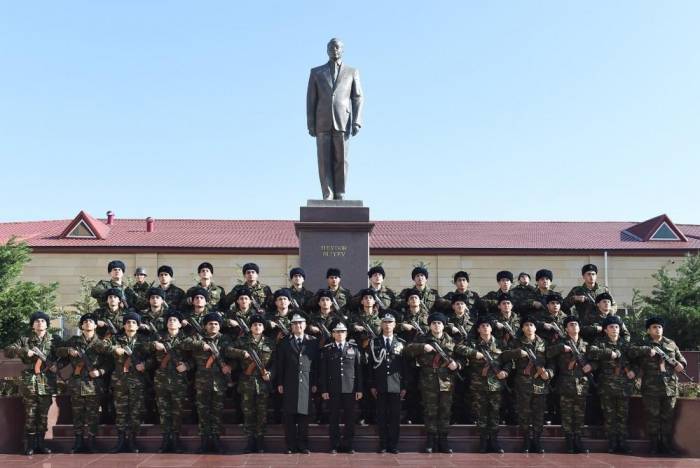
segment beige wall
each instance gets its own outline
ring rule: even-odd
[[[287,285],[287,274],[290,268],[298,264],[298,255],[187,255],[170,253],[156,254],[91,254],[35,253],[23,273],[23,279],[45,283],[59,281],[59,305],[67,306],[76,301],[79,294],[79,276],[84,275],[93,280],[107,278],[106,265],[111,259],[121,259],[126,263],[129,277],[137,266],[144,266],[149,274],[149,280],[156,281],[157,266],[165,264],[171,265],[175,271],[174,283],[185,289],[196,282],[196,266],[203,261],[210,261],[215,268],[214,281],[228,291],[242,279],[241,266],[248,261],[257,262],[261,269],[261,279],[273,289]],[[496,287],[495,275],[498,270],[510,270],[516,275],[521,271],[528,272],[533,278],[539,267],[553,270],[556,289],[565,294],[574,286],[581,283],[580,267],[586,263],[595,263],[599,268],[601,283],[605,277],[603,256],[442,256],[415,256],[383,255],[371,257],[371,262],[381,261],[387,273],[386,284],[397,291],[411,285],[410,272],[415,264],[422,262],[427,264],[430,274],[429,282],[443,294],[452,289],[452,276],[455,271],[464,270],[470,273],[472,289],[483,295]],[[678,264],[684,257],[627,257],[608,255],[608,284],[618,304],[631,301],[633,287],[649,294],[655,281],[650,276],[664,265]]]

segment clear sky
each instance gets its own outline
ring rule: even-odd
[[[3,2],[0,7],[0,158],[2,170],[0,221],[72,218],[81,208],[100,218],[111,208],[118,217],[266,219],[295,219],[306,200],[320,197],[314,141],[306,131],[305,98],[309,68],[325,63],[328,38],[338,35],[345,43],[344,62],[359,69],[366,100],[363,129],[351,142],[348,199],[363,199],[374,219],[505,220],[643,220],[665,212],[677,223],[700,223],[697,206],[700,154],[700,1],[521,1],[281,2],[93,0]]]

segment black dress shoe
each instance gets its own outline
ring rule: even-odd
[[[305,449],[301,449],[300,448],[299,453],[306,454],[310,454],[310,450],[307,448],[303,448]]]
[[[349,448],[345,450],[345,453],[352,454],[356,453],[355,452],[354,449],[350,448]]]
[[[393,448],[389,450],[390,453],[395,454],[399,454],[400,452],[397,448]]]

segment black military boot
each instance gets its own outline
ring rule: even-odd
[[[489,438],[487,434],[481,433],[480,436],[480,445],[479,452],[482,453],[488,453],[489,449]]]
[[[567,453],[572,454],[576,453],[574,443],[574,438],[572,434],[565,434],[565,439],[566,449]]]
[[[526,431],[523,437],[523,443],[522,447],[521,452],[526,454],[530,452],[531,444],[531,438],[529,430],[527,431]]]
[[[167,453],[169,452],[170,444],[170,434],[166,432],[162,434],[161,447],[158,449],[158,453]]]
[[[659,452],[659,440],[658,435],[652,433],[649,437],[649,444],[648,453],[651,455],[657,455]]]
[[[665,434],[662,436],[661,443],[663,453],[667,454],[671,456],[677,456],[678,453],[673,443],[672,436]]]
[[[626,454],[630,454],[631,453],[631,449],[628,443],[627,438],[625,435],[620,435],[619,437],[618,435],[617,445],[616,449],[618,453]]]
[[[256,438],[256,445],[257,453],[265,453],[266,449],[265,440],[264,441],[264,436],[261,435]]]
[[[219,435],[217,434],[213,434],[210,439],[210,443],[211,449],[213,453],[219,454],[223,453]]]
[[[45,446],[45,433],[41,432],[36,434],[35,441],[35,454],[50,454],[53,452]]]
[[[608,453],[615,453],[617,448],[617,437],[613,435],[609,435],[608,438]]]
[[[126,450],[126,436],[125,431],[118,431],[118,438],[117,443],[113,449],[109,452],[111,453],[118,453],[125,452]]]
[[[196,453],[201,454],[208,453],[209,449],[209,439],[208,435],[204,434],[200,436],[200,446],[197,450]]]
[[[435,442],[435,434],[430,432],[428,432],[426,442],[425,453],[433,453],[434,446]]]
[[[490,446],[492,452],[501,454],[505,453],[500,444],[498,440],[498,433],[497,431],[490,434],[490,438],[489,442]]]
[[[448,435],[445,431],[445,433],[440,433],[439,435],[439,439],[438,443],[440,452],[449,454],[453,453],[453,449],[449,446]]]
[[[36,438],[35,434],[31,434],[27,433],[25,434],[24,449],[24,454],[28,456],[30,456],[34,454],[35,439]]]
[[[255,437],[251,436],[248,436],[247,441],[247,443],[244,449],[244,453],[248,454],[256,452],[256,441]]]
[[[581,435],[577,433],[574,437],[574,445],[575,453],[588,454],[589,450],[585,447],[584,447],[582,442]]]
[[[128,452],[133,453],[139,453],[139,450],[136,443],[136,433],[132,431],[129,435],[128,444]]]
[[[84,447],[84,441],[83,434],[81,433],[76,433],[74,436],[74,444],[71,450],[71,453],[75,454],[76,453],[80,453],[83,451]]]
[[[532,438],[531,445],[531,449],[532,453],[542,454],[546,453],[542,446],[541,443],[541,433],[537,432],[534,432]]]
[[[184,453],[184,450],[181,443],[180,436],[179,432],[173,432],[171,435],[171,445],[172,449],[174,452],[179,454]]]
[[[89,453],[96,453],[96,436],[92,434],[89,434],[85,443],[84,450],[84,452]]]

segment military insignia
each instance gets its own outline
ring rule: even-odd
[[[397,355],[400,355],[402,352],[403,348],[403,344],[401,343],[397,343],[393,348],[393,353]]]

